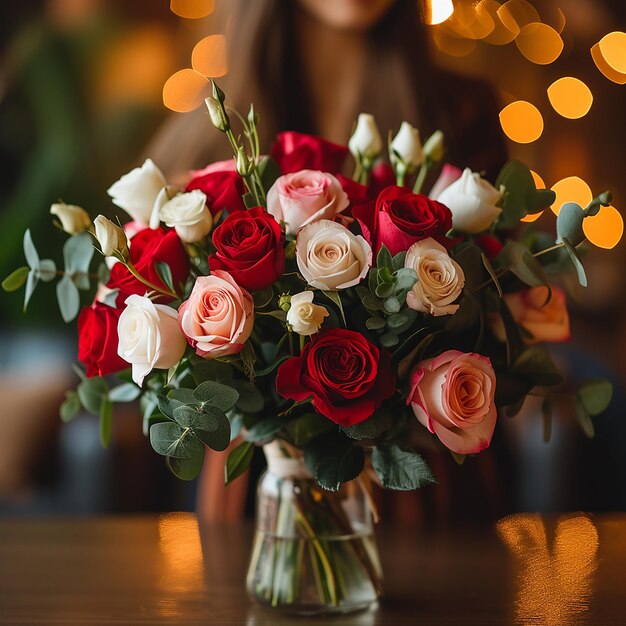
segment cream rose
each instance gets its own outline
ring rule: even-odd
[[[291,326],[294,332],[300,335],[309,336],[318,332],[324,321],[324,318],[329,315],[328,311],[325,307],[313,303],[314,292],[306,290],[291,297],[290,306],[286,317],[287,321]]]
[[[252,331],[254,323],[254,305],[251,295],[245,290],[239,287],[230,274],[220,270],[214,270],[210,276],[201,276],[197,278],[189,299],[182,303],[179,309],[179,318],[180,326],[188,341],[200,356],[210,358],[239,353]]]
[[[337,178],[330,174],[314,170],[303,170],[298,172],[282,176],[277,179],[268,192],[267,197],[267,210],[279,223],[284,221],[287,235],[295,235],[300,228],[308,224],[321,219],[332,219],[349,206],[349,199]]]
[[[407,252],[405,260],[405,267],[412,269],[416,272],[418,279],[407,295],[406,302],[410,308],[420,312],[427,312],[434,316],[446,315],[455,313],[459,309],[459,304],[453,304],[462,292],[465,282],[465,277],[462,269],[448,254],[444,247],[431,238],[427,238],[412,245]]]
[[[82,207],[61,203],[52,204],[50,210],[50,214],[57,216],[61,223],[63,230],[70,235],[75,235],[84,232],[91,224],[91,220],[87,212]]]
[[[497,412],[494,400],[496,381],[495,373],[488,358],[478,354],[450,350],[434,358],[422,362],[411,373],[411,391],[407,400],[419,421],[449,449],[459,454],[477,453],[489,446],[494,430],[497,417]]]
[[[159,212],[160,220],[170,227],[174,227],[179,237],[183,242],[190,243],[198,242],[208,235],[213,225],[213,218],[206,205],[206,195],[201,191],[197,189],[186,193],[181,193],[176,195],[161,206]]]
[[[310,286],[325,290],[339,290],[357,285],[366,275],[372,264],[372,249],[362,236],[356,236],[340,224],[326,219],[304,226],[298,233],[296,244],[296,261],[301,274]]]
[[[504,299],[515,321],[529,333],[530,337],[526,337],[526,342],[530,344],[541,342],[562,342],[570,339],[570,323],[565,294],[559,287],[552,286],[552,295],[550,301],[546,303],[548,288],[544,286],[538,286],[519,292],[505,294]],[[505,341],[505,330],[501,319],[498,315],[494,320],[493,327],[494,333],[500,340]]]
[[[413,173],[422,163],[424,158],[419,130],[407,122],[402,122],[400,129],[390,144],[390,159],[395,168],[402,167],[406,173]]]
[[[179,327],[177,311],[168,306],[153,303],[149,298],[137,295],[131,295],[125,300],[126,307],[120,315],[118,323],[118,355],[132,365],[132,377],[136,384],[141,386],[146,375],[154,369],[168,369],[176,365],[184,354],[187,344],[186,339]]]
[[[161,189],[166,186],[166,180],[161,172],[151,159],[147,159],[140,168],[136,168],[124,175],[109,188],[107,192],[115,205],[126,211],[134,221],[146,226],[150,223],[150,217],[152,213],[154,204]]]
[[[361,113],[358,117],[356,127],[349,141],[349,149],[354,158],[359,162],[364,159],[371,162],[378,158],[382,151],[383,145],[381,137],[373,115],[365,113]]]
[[[466,168],[460,178],[440,193],[436,199],[451,210],[453,221],[453,228],[459,231],[473,234],[487,230],[501,213],[501,209],[497,205],[503,194],[477,174]]]
[[[128,242],[126,234],[123,228],[115,224],[103,215],[99,215],[94,221],[95,232],[95,236],[100,245],[102,254],[107,257],[119,254],[128,255]]]

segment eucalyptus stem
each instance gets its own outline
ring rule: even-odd
[[[134,277],[152,290],[167,296],[172,297],[176,299],[179,297],[177,293],[168,289],[164,289],[158,286],[145,278],[139,274],[133,265],[130,261],[123,261],[126,267]]]

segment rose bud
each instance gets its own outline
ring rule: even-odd
[[[403,122],[398,133],[394,138],[390,145],[390,157],[392,164],[397,171],[400,167],[403,174],[409,174],[415,171],[423,162],[423,154],[419,130],[414,127],[407,122]]]
[[[434,163],[437,163],[443,159],[444,153],[444,141],[445,137],[443,131],[437,130],[424,142],[423,151],[424,158]]]
[[[51,205],[50,214],[57,216],[61,223],[63,230],[70,235],[75,235],[84,232],[91,224],[91,220],[87,212],[81,207],[64,203],[56,203]]]
[[[208,235],[213,225],[213,218],[206,205],[206,195],[198,189],[189,192],[178,194],[163,204],[159,211],[159,217],[167,226],[175,228],[177,234],[182,241],[188,243],[194,243],[200,241]]]
[[[151,159],[147,159],[140,168],[136,168],[123,176],[109,188],[107,192],[111,197],[114,204],[127,212],[135,222],[148,226],[155,202],[161,189],[166,186],[165,177]]]
[[[317,333],[322,325],[324,320],[329,314],[325,307],[313,303],[314,292],[307,290],[290,297],[290,305],[286,316],[287,322],[291,325],[293,332],[303,336],[309,336]]]
[[[101,214],[94,220],[95,236],[100,245],[103,256],[120,256],[127,258],[129,253],[128,246],[128,241],[124,229],[112,222]]]
[[[349,148],[351,153],[358,162],[366,160],[371,163],[380,156],[383,148],[382,140],[374,118],[371,114],[361,113],[358,118],[356,127],[349,141]]]
[[[458,231],[473,234],[479,233],[488,229],[499,216],[503,210],[496,205],[503,195],[479,175],[466,168],[461,177],[440,193],[437,200],[448,207],[451,211],[453,228]]]

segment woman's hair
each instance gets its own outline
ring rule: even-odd
[[[283,129],[317,134],[309,106],[311,99],[302,80],[302,65],[296,40],[295,20],[298,3],[294,0],[223,0],[218,5],[217,15],[221,32],[226,32],[230,73],[218,82],[225,90],[230,104],[245,114],[252,102],[261,119],[259,131],[263,150],[268,151],[273,137]],[[415,0],[397,0],[381,21],[367,33],[366,73],[356,115],[361,111],[373,113],[383,134],[397,129],[404,119],[419,127],[424,137],[438,128],[445,132],[453,156],[465,157],[457,147],[464,142],[455,125],[455,118],[459,117],[458,123],[468,122],[467,111],[459,111],[459,101],[468,98],[467,85],[452,88],[449,78],[431,65],[426,27],[420,17],[420,4]],[[168,175],[184,173],[187,169],[202,167],[210,161],[230,156],[227,142],[211,126],[203,106],[194,113],[171,116],[150,147],[152,156]],[[485,93],[474,102],[479,111],[490,91],[485,87]],[[479,169],[489,168],[488,164],[480,164]]]

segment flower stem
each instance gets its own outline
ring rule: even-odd
[[[123,261],[125,265],[134,277],[152,290],[175,299],[179,297],[177,293],[168,289],[164,289],[158,286],[141,276],[131,262],[127,261]]]

